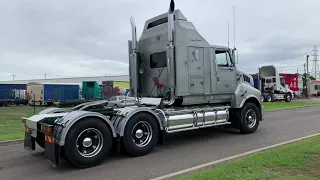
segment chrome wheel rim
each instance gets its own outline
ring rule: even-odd
[[[76,143],[76,148],[79,154],[84,157],[93,157],[97,155],[101,150],[103,146],[103,138],[102,133],[98,130],[94,128],[89,128],[82,131],[77,138]]]
[[[249,128],[253,128],[255,126],[257,121],[257,117],[255,111],[251,109],[249,109],[246,114],[245,116],[246,122]]]
[[[153,133],[151,125],[147,122],[145,121],[141,121],[143,122],[139,122],[133,127],[132,132],[132,139],[136,146],[137,145],[139,147],[143,147],[149,144],[152,138],[152,133]]]

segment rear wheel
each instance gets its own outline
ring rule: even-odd
[[[255,104],[248,102],[243,107],[241,111],[240,118],[240,132],[244,134],[247,134],[254,133],[257,129],[259,125],[260,117],[260,113],[258,108]]]
[[[151,152],[153,148],[156,144],[158,140],[159,136],[159,125],[157,119],[151,115],[152,114],[142,112],[137,114],[130,118],[126,125],[123,138],[123,144],[125,148],[126,152],[133,156],[142,156],[147,154]]]
[[[108,154],[111,148],[112,144],[112,134],[109,127],[105,124],[102,120],[94,118],[82,120],[72,126],[67,135],[66,140],[66,144],[63,149],[64,150],[63,154],[67,161],[71,164],[77,168],[85,168],[95,166],[101,163]]]

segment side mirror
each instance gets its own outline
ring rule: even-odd
[[[236,48],[235,48],[233,49],[232,50],[232,63],[234,64],[238,64],[238,52]],[[236,55],[237,53],[237,57]]]

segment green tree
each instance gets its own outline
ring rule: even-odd
[[[307,89],[304,87],[307,87],[307,75],[305,72],[302,76],[303,84],[303,88],[304,86],[303,91],[303,93],[306,97],[307,95]],[[311,80],[316,80],[316,78],[314,78],[314,77],[310,75],[310,80],[313,81]]]

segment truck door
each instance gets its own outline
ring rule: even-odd
[[[217,74],[217,81],[218,93],[221,94],[230,94],[234,93],[236,86],[236,70],[235,66],[231,63],[231,56],[228,51],[224,50],[216,49],[215,52],[215,58]]]

